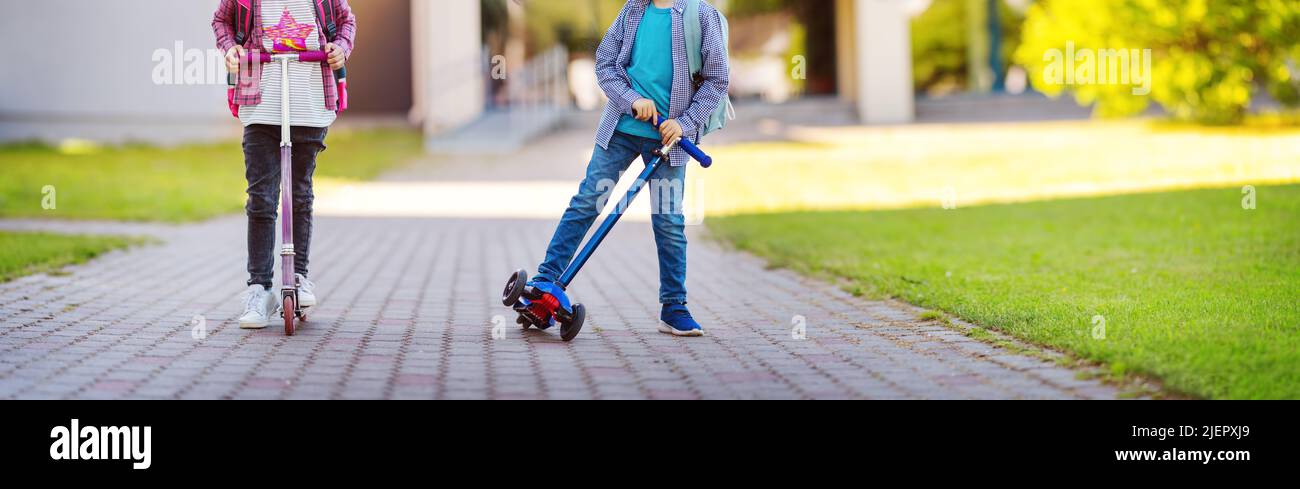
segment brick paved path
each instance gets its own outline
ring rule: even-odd
[[[560,342],[557,332],[521,331],[498,301],[501,285],[513,268],[536,266],[555,219],[323,216],[317,224],[312,270],[322,302],[296,337],[286,337],[276,328],[253,332],[239,330],[236,323],[244,277],[244,226],[241,216],[181,227],[0,221],[0,228],[45,228],[155,235],[162,243],[110,254],[57,276],[30,276],[0,286],[0,398],[1027,398],[1113,398],[1118,391],[1094,381],[1078,380],[1074,371],[970,339],[940,325],[918,322],[915,307],[856,299],[831,286],[765,267],[758,259],[724,250],[693,227],[689,281],[693,311],[709,333],[705,338],[676,338],[657,333],[657,272],[652,236],[646,222],[621,223],[572,288],[574,299],[588,305],[587,327],[573,343]],[[472,163],[440,162],[441,170],[416,167],[387,180],[450,177]],[[582,160],[560,171],[564,178],[580,175]],[[796,339],[791,333],[797,321],[806,324],[806,339]],[[505,338],[492,339],[495,323],[504,323]],[[192,334],[202,326],[207,337]]]

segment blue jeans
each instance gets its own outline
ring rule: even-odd
[[[660,141],[616,132],[607,149],[596,146],[585,177],[559,224],[548,248],[544,262],[539,266],[537,278],[556,282],[571,262],[579,245],[601,212],[603,203],[616,198],[612,195],[613,184],[639,155],[647,164],[655,158],[652,153],[662,145]],[[666,162],[651,176],[648,188],[651,194],[652,224],[658,252],[660,280],[660,302],[666,304],[685,304],[687,294],[685,285],[687,241],[682,203],[685,178],[685,166],[673,167]]]

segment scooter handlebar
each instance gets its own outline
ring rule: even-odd
[[[296,56],[298,62],[324,62],[328,60],[328,54],[323,51],[306,51],[282,53],[259,51],[256,54],[260,63],[269,63],[273,61],[278,57],[288,56],[292,58]],[[247,59],[251,61],[255,53],[247,53]]]
[[[267,64],[273,62],[276,56],[291,56],[296,55],[299,62],[324,62],[328,61],[328,53],[321,51],[306,51],[290,53],[275,53],[264,51],[259,51],[255,52],[246,52],[242,59],[251,62],[255,59],[262,64]],[[346,68],[342,68],[334,72],[337,78],[346,78]],[[232,73],[228,75],[228,84],[232,86],[236,85],[236,75]]]
[[[713,162],[711,157],[705,153],[695,144],[691,141],[685,138],[681,138],[677,144],[684,149],[687,154],[700,163],[701,167],[706,168],[710,168]],[[663,117],[659,116],[656,127],[668,120]]]

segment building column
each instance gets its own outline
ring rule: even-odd
[[[867,124],[892,124],[907,123],[914,120],[914,98],[910,32],[910,20],[901,1],[893,0],[853,0],[852,11],[856,76],[851,81],[855,83],[854,93],[861,120]]]
[[[837,90],[841,100],[856,103],[858,86],[857,45],[855,28],[856,18],[855,0],[835,0],[834,10],[837,76]]]
[[[485,101],[480,0],[445,0],[437,2],[412,1],[413,67],[415,102],[412,119],[422,124],[427,136],[472,122],[483,113]]]

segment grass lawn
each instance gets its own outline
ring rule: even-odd
[[[26,233],[0,232],[0,250],[5,250],[0,256],[0,283],[25,275],[35,273],[53,272],[66,265],[81,263],[107,251],[139,243],[140,239],[122,237],[66,235],[43,233]]]
[[[1117,375],[1132,372],[1158,377],[1171,390],[1212,398],[1300,398],[1300,185],[1258,187],[1256,210],[1243,210],[1240,187],[942,209],[776,213],[710,218],[713,234],[770,260],[772,264],[812,274],[846,279],[855,292],[872,297],[893,297],[950,313],[972,322],[1107,364]],[[1105,339],[1094,339],[1094,316],[1105,318]]]
[[[706,171],[692,166],[690,179],[704,179],[700,186],[704,208],[711,215],[781,211],[938,207],[945,197],[965,206],[982,203],[1018,202],[1056,198],[1237,185],[1300,183],[1300,127],[1251,126],[1234,128],[1205,128],[1142,120],[988,124],[930,124],[896,127],[803,128],[790,131],[794,142],[754,143],[706,148],[718,163]]]
[[[238,141],[224,143],[164,148],[129,146],[70,151],[39,145],[15,145],[0,147],[0,217],[95,219],[178,222],[199,220],[237,211],[243,208],[245,186],[242,150]],[[414,130],[384,130],[348,131],[334,130],[327,138],[328,149],[319,157],[316,178],[318,188],[342,181],[367,179],[421,152],[421,137]],[[42,208],[43,189],[48,185],[54,187],[57,206],[53,211]]]

